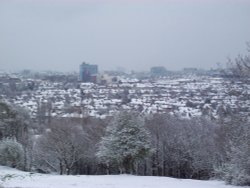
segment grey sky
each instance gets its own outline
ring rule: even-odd
[[[224,62],[228,56],[233,57],[239,53],[245,53],[245,42],[250,40],[250,1],[245,0],[206,0],[191,0],[131,1],[112,1],[56,0],[0,0],[0,69],[11,70],[29,69],[40,70],[77,71],[80,63],[84,61],[89,63],[98,64],[101,70],[108,70],[123,67],[129,70],[149,70],[150,66],[162,65],[171,71],[185,67],[211,68],[216,67],[216,62]]]

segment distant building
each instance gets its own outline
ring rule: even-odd
[[[161,66],[154,66],[156,67],[152,67],[150,71],[151,75],[154,76],[165,76],[167,73],[167,69],[166,71],[165,67]]]
[[[79,80],[82,82],[91,82],[95,83],[97,78],[98,71],[98,67],[99,66],[95,65],[88,64],[84,62],[80,65],[79,78]]]
[[[117,76],[113,76],[108,74],[99,74],[97,78],[97,83],[101,85],[104,85],[113,83],[117,83],[118,81],[118,80]]]

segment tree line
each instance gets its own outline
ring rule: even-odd
[[[49,124],[41,124],[34,120],[30,119],[27,113],[23,109],[0,102],[0,164],[28,171],[34,171],[42,173],[48,173],[55,172],[61,174],[112,174],[127,173],[139,175],[162,176],[181,178],[203,179],[218,178],[235,185],[250,185],[250,128],[249,119],[236,114],[220,114],[216,120],[211,120],[208,116],[204,117],[184,119],[179,117],[168,114],[156,114],[142,115],[135,111],[126,111],[122,110],[113,116],[102,120],[88,117],[86,118],[53,118]]]

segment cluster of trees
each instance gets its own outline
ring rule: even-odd
[[[54,119],[48,124],[41,125],[30,120],[25,112],[15,107],[0,103],[0,165],[5,165],[29,171],[36,171],[44,173],[56,172],[62,174],[106,174],[129,173],[140,175],[144,175],[167,176],[181,178],[206,179],[213,177],[221,178],[231,184],[240,185],[250,185],[250,128],[249,119],[234,115],[222,116],[213,122],[207,118],[182,119],[178,117],[167,114],[158,114],[142,116],[136,112],[121,111],[113,117],[103,120],[87,118],[83,119]]]
[[[29,136],[30,138],[29,131],[31,120],[28,113],[20,107],[7,105],[6,103],[0,102],[0,164],[19,168],[24,169],[27,164],[27,160],[29,151],[28,152],[28,147],[23,147],[29,145]]]

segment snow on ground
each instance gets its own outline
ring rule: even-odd
[[[7,167],[0,166],[0,187],[2,186],[5,188],[157,188],[220,188],[237,188],[234,186],[225,185],[223,182],[217,181],[210,181],[188,180],[178,179],[163,177],[142,176],[124,175],[93,175],[89,176],[85,175],[68,176],[64,175],[47,175],[35,173],[24,172],[14,169]]]

